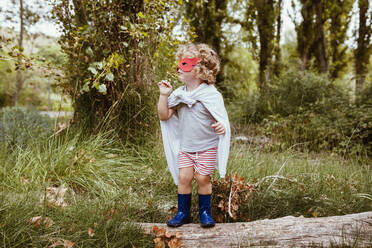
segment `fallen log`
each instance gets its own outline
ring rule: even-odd
[[[363,247],[372,247],[372,212],[361,213],[338,216],[313,218],[295,217],[291,216],[275,219],[267,219],[241,223],[219,223],[213,228],[207,229],[201,228],[199,224],[187,224],[177,228],[172,228],[168,227],[163,223],[158,224],[154,223],[139,223],[146,232],[151,233],[154,226],[174,232],[178,231],[182,232],[181,240],[185,247],[211,247],[215,248],[224,247],[304,247],[315,246],[328,247],[332,245],[338,246]]]

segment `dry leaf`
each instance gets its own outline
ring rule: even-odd
[[[158,226],[155,225],[153,228],[153,230],[152,230],[155,235],[158,230],[159,230]]]
[[[174,236],[174,233],[170,231],[166,231],[165,233],[165,237],[168,238],[172,238],[170,237]]]
[[[30,224],[31,225],[37,227],[39,227],[41,223],[42,217],[43,216],[38,216],[30,218],[29,222]]]
[[[182,236],[182,232],[176,232],[176,238],[180,239]]]
[[[46,195],[45,193],[46,198],[47,199],[45,199],[44,194],[40,197],[40,203],[43,204],[44,200],[45,200],[46,200],[49,206],[53,206],[62,207],[62,208],[67,206],[67,204],[64,199],[67,188],[65,185],[62,185],[58,187],[48,187],[46,190]]]
[[[70,248],[74,246],[74,242],[68,240],[64,240],[64,248]]]
[[[49,228],[50,227],[54,224],[54,222],[51,218],[47,217],[46,217],[43,222],[44,225]]]
[[[91,237],[93,237],[95,234],[94,230],[92,228],[88,228],[88,235]]]
[[[107,211],[106,216],[107,219],[112,219],[114,215],[118,214],[118,211],[115,209],[111,208]]]
[[[165,235],[165,229],[164,228],[160,228],[156,233],[156,237],[164,237]]]
[[[169,248],[178,248],[182,246],[183,245],[181,241],[179,239],[175,238],[171,239],[168,243]]]
[[[165,248],[165,244],[163,240],[162,239],[158,237],[159,238],[155,238],[154,240],[155,246],[155,248]]]
[[[218,205],[218,208],[223,209],[224,209],[224,200],[221,200]]]
[[[20,180],[22,184],[28,184],[30,181],[24,177],[21,177]]]
[[[53,242],[50,246],[47,247],[49,248],[53,248],[59,246],[63,246],[65,248],[70,248],[74,246],[74,242],[67,240],[62,239],[58,239],[54,241]]]

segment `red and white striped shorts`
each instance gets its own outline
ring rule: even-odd
[[[195,169],[193,170],[197,172],[201,175],[209,175],[213,174],[214,168],[216,164],[217,158],[217,147],[200,152],[186,152],[180,151],[179,153],[178,160],[179,168],[183,168],[192,167]]]

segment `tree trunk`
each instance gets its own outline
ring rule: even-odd
[[[367,67],[369,62],[369,58],[372,52],[372,45],[370,44],[370,40],[372,32],[372,27],[367,25],[369,4],[369,0],[358,0],[359,12],[359,25],[357,43],[357,47],[354,53],[355,55],[355,61],[356,83],[355,93],[356,95],[356,103],[359,104],[360,97],[363,87],[367,71]]]
[[[300,25],[296,27],[297,35],[297,49],[301,62],[301,70],[304,71],[308,68],[309,63],[311,54],[310,49],[313,43],[314,39],[313,16],[314,12],[313,7],[313,2],[310,0],[302,0],[301,2],[302,4],[301,13],[303,20]]]
[[[283,1],[281,0],[279,0],[277,4],[278,11],[277,16],[277,25],[276,40],[275,55],[274,70],[273,68],[274,75],[279,76],[280,71],[281,55],[280,45],[281,31],[281,26],[282,22],[281,17],[282,5]]]
[[[259,0],[255,0],[255,4],[257,11],[257,24],[259,35],[260,46],[259,59],[259,87],[261,92],[264,92],[266,88],[266,83],[271,74],[270,70],[272,65],[272,61],[274,38],[274,34],[275,30],[274,25],[276,19],[275,17],[274,4],[274,0],[264,0],[266,1]]]
[[[150,234],[154,226],[165,229],[174,233],[177,232],[182,232],[181,241],[185,247],[217,247],[221,248],[226,247],[311,247],[315,246],[328,247],[332,245],[335,247],[371,247],[372,243],[372,212],[366,212],[364,213],[353,214],[342,216],[338,216],[314,218],[295,217],[291,216],[275,219],[268,219],[242,223],[219,223],[213,228],[206,229],[201,228],[199,224],[187,224],[177,228],[172,228],[166,227],[166,224],[143,223],[139,224]]]
[[[315,6],[316,20],[315,35],[316,33],[315,44],[316,44],[315,51],[318,64],[318,69],[320,73],[327,73],[328,71],[328,61],[326,53],[326,44],[324,30],[324,23],[322,15],[323,15],[323,5],[322,0],[314,0]]]
[[[23,86],[23,83],[22,72],[20,68],[21,64],[21,58],[19,55],[18,60],[18,64],[16,76],[16,86],[15,91],[13,97],[13,104],[15,107],[18,103],[18,100],[20,92]],[[23,0],[20,0],[20,34],[18,42],[18,46],[20,51],[24,50],[23,49],[23,45],[24,25],[24,17]]]

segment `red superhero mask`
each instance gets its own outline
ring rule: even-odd
[[[180,69],[185,72],[190,72],[198,62],[201,59],[197,57],[193,57],[195,58],[183,58],[179,63],[177,67],[177,72],[179,68]]]

